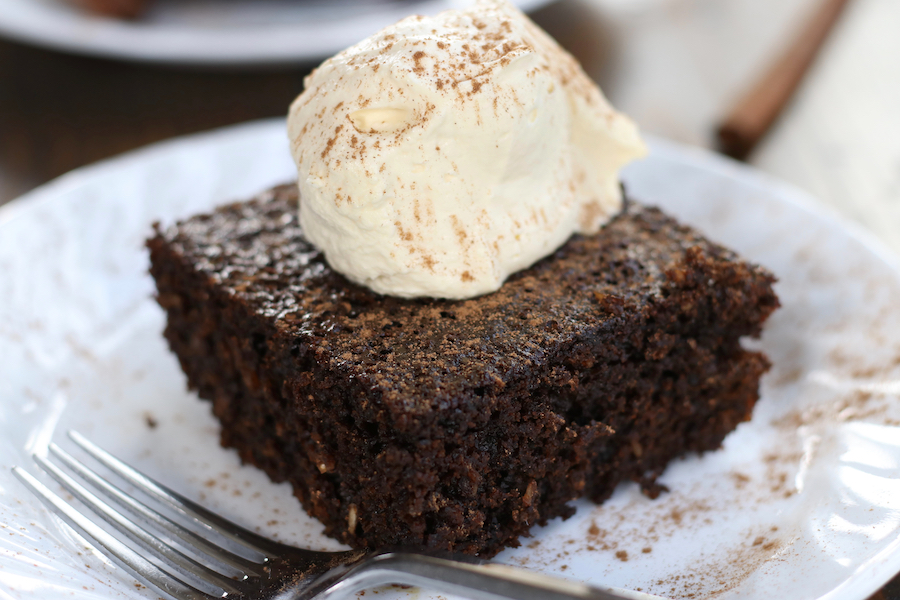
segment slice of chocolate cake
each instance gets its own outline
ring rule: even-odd
[[[778,305],[771,275],[654,209],[632,203],[596,236],[576,236],[553,255],[510,278],[498,292],[466,301],[406,300],[381,296],[350,283],[329,268],[298,226],[296,187],[285,185],[246,203],[229,205],[158,231],[149,244],[159,302],[169,315],[165,334],[193,389],[211,402],[222,427],[222,444],[238,449],[243,460],[264,469],[274,481],[289,481],[306,510],[325,524],[327,533],[355,547],[412,544],[491,556],[527,533],[532,525],[572,513],[569,501],[584,495],[601,502],[621,480],[652,482],[670,460],[687,452],[717,449],[725,435],[750,416],[767,362],[761,354],[741,349],[740,337],[758,335],[763,322]]]

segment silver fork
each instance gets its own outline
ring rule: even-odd
[[[333,600],[375,586],[390,584],[412,585],[475,599],[556,600],[617,600],[652,597],[623,590],[604,590],[467,556],[402,549],[371,551],[318,552],[277,543],[243,528],[206,509],[134,469],[73,431],[68,434],[77,446],[149,498],[173,511],[184,524],[180,524],[119,488],[53,443],[48,453],[100,494],[94,493],[57,465],[36,454],[35,461],[73,496],[133,543],[129,546],[47,488],[27,471],[14,466],[15,476],[76,531],[90,538],[106,555],[141,582],[179,600],[210,600],[217,598],[244,600]]]

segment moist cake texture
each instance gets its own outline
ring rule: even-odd
[[[325,524],[327,534],[356,547],[410,544],[490,556],[515,544],[535,524],[574,512],[569,503],[582,495],[602,502],[620,481],[641,481],[649,491],[668,462],[679,455],[718,448],[726,434],[750,416],[767,363],[763,355],[742,349],[740,337],[757,335],[778,301],[772,289],[773,276],[654,209],[632,202],[596,236],[576,236],[550,257],[511,277],[497,293],[464,301],[409,300],[380,296],[334,273],[304,237],[298,223],[296,186],[281,186],[247,202],[232,204],[157,231],[148,243],[159,302],[169,316],[165,334],[193,389],[211,403],[222,427],[221,441],[277,481],[289,481],[306,510]]]

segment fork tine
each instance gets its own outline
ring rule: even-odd
[[[138,544],[153,552],[181,573],[192,575],[202,581],[213,585],[228,594],[241,591],[235,585],[235,581],[203,565],[173,548],[141,528],[105,503],[45,458],[35,455],[34,458],[38,465],[55,479],[79,500],[86,505],[109,524]]]
[[[259,576],[264,573],[262,565],[234,554],[216,545],[185,528],[122,491],[55,444],[50,443],[49,452],[94,487],[102,491],[119,505],[181,540],[188,547],[196,549],[232,570],[231,575],[249,574]]]
[[[254,533],[206,509],[140,472],[97,446],[75,431],[69,431],[68,435],[78,446],[108,468],[133,485],[206,530],[222,536],[234,542],[269,556],[277,554],[284,546]]]
[[[51,491],[29,473],[19,467],[13,467],[13,474],[54,512],[75,530],[84,534],[95,542],[122,568],[140,581],[180,600],[212,600],[214,597],[191,586],[150,562],[97,525]]]

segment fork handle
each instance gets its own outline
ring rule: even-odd
[[[497,563],[493,563],[469,557],[454,556],[452,560],[439,556],[399,551],[387,551],[372,555],[343,572],[323,576],[322,586],[316,585],[307,590],[313,595],[301,594],[294,600],[335,600],[368,588],[390,584],[412,585],[439,592],[457,595],[475,600],[648,600],[656,596],[623,590],[606,590]]]

